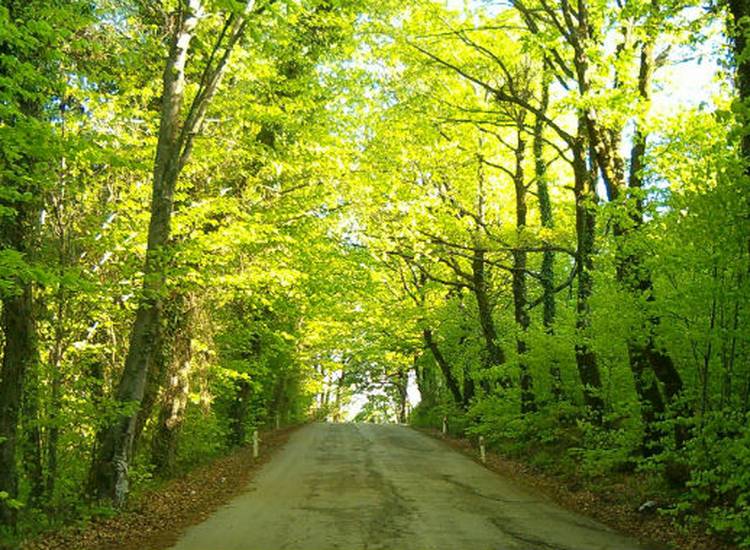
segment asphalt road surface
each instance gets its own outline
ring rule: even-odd
[[[553,504],[540,495],[486,469],[438,441],[404,426],[359,424],[318,424],[309,425],[295,432],[286,445],[258,473],[245,492],[202,523],[188,529],[173,550],[402,550],[653,550],[594,521]]]

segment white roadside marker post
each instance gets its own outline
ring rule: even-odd
[[[486,464],[486,458],[485,447],[484,438],[483,436],[479,436],[479,441],[480,459],[483,464]]]
[[[442,423],[442,434],[445,435],[447,434],[447,416],[443,416]]]
[[[257,428],[253,430],[252,440],[253,454],[253,458],[258,458],[259,454],[259,445],[258,432]]]

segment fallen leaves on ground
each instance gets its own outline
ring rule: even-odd
[[[261,450],[259,459],[253,459],[251,446],[243,447],[228,455],[217,459],[140,496],[124,511],[113,517],[94,521],[82,528],[72,528],[45,535],[25,544],[22,550],[163,550],[173,545],[188,526],[201,522],[220,506],[238,494],[243,492],[257,470],[272,456],[272,452],[286,442],[294,427],[261,434]]]
[[[677,526],[669,518],[654,512],[646,513],[639,512],[638,508],[643,502],[633,498],[636,491],[625,482],[614,482],[595,492],[578,482],[562,479],[542,472],[519,460],[515,460],[487,451],[485,466],[489,469],[533,488],[546,495],[559,504],[566,508],[594,518],[610,527],[639,539],[679,550],[739,550],[736,546],[721,541],[702,532],[696,528],[690,529]],[[419,429],[423,432],[443,441],[451,447],[469,456],[479,463],[478,450],[469,439],[449,437],[434,429]],[[629,481],[637,484],[638,480],[634,475]]]

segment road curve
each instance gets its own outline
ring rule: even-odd
[[[282,450],[260,470],[246,491],[202,523],[188,529],[172,550],[443,550],[654,550],[585,517],[559,507],[538,494],[492,472],[436,440],[402,425],[332,424],[317,423],[296,431]]]

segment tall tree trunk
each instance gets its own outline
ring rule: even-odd
[[[64,299],[65,293],[61,284],[57,294],[57,312],[55,318],[54,341],[50,357],[50,363],[52,370],[51,390],[49,407],[49,428],[47,436],[47,467],[46,492],[49,500],[53,500],[57,477],[58,463],[58,446],[61,418],[60,414],[63,377],[61,372],[64,343],[64,332],[63,321],[65,313]]]
[[[173,335],[169,357],[169,370],[167,383],[161,399],[161,405],[151,445],[151,456],[157,472],[163,476],[170,474],[174,470],[179,434],[183,424],[188,401],[189,391],[190,374],[192,363],[192,300],[184,300],[176,314],[175,320],[172,331]]]
[[[0,184],[5,190],[0,200],[0,207],[5,211],[0,218],[0,248],[17,251],[24,262],[29,262],[41,210],[41,184],[48,176],[46,163],[40,161],[34,148],[46,146],[42,94],[49,94],[54,77],[46,58],[46,37],[17,49],[12,40],[2,42],[2,53],[30,66],[39,66],[39,73],[30,79],[23,78],[17,82],[23,86],[31,85],[31,89],[16,88],[14,82],[4,86],[3,99],[3,116],[0,121],[5,133],[14,132],[12,140],[4,140],[0,149]],[[8,500],[18,498],[18,476],[16,460],[18,439],[18,430],[27,375],[37,370],[38,356],[32,277],[29,272],[13,277],[13,288],[5,289],[2,296],[2,333],[4,338],[0,379],[0,491],[7,493],[8,499],[0,499],[0,524],[15,529],[17,516],[15,508],[7,505]],[[10,21],[25,20],[36,9],[28,2],[16,2],[3,3]],[[35,37],[35,31],[30,31],[28,37]],[[34,140],[41,136],[40,143]],[[49,27],[45,33],[55,29]]]
[[[646,338],[628,338],[627,343],[629,363],[640,404],[644,433],[643,454],[648,456],[656,452],[659,433],[655,425],[659,416],[664,414],[666,407],[656,378],[664,377],[668,394],[671,400],[681,390],[682,382],[669,356],[659,350],[654,341],[654,330],[659,322],[657,317],[649,316],[642,324],[639,334]],[[630,199],[633,203],[629,208],[630,228],[620,222],[615,222],[613,232],[617,241],[617,280],[634,295],[638,297],[645,296],[648,302],[653,302],[653,287],[650,276],[637,251],[629,249],[633,244],[626,241],[630,232],[639,228],[643,223],[642,171],[644,167],[647,135],[641,125],[637,123],[631,151],[631,164],[629,177]],[[639,77],[639,93],[645,102],[649,101],[654,62],[653,57],[654,44],[650,39],[642,44]],[[613,198],[617,198],[618,189],[615,185],[612,189]],[[673,388],[675,381],[679,387]],[[655,373],[659,369],[661,376]]]
[[[480,384],[484,391],[489,394],[492,390],[493,386],[488,379],[488,372],[506,362],[505,352],[499,344],[493,314],[493,306],[489,294],[489,287],[486,270],[486,252],[480,241],[480,235],[483,230],[485,212],[485,189],[484,158],[480,152],[477,156],[477,195],[476,216],[477,224],[471,266],[471,288],[476,300],[480,324],[485,343],[485,350],[486,354],[483,365],[483,374]],[[508,376],[502,376],[499,382],[502,388],[508,388],[511,384]],[[482,143],[480,139],[479,146],[481,150]]]
[[[623,201],[628,213],[627,221],[616,219],[612,227],[616,242],[617,281],[640,303],[644,297],[648,304],[653,304],[654,298],[652,277],[635,245],[632,235],[643,225],[644,219],[642,171],[644,167],[647,136],[642,125],[637,123],[631,151],[630,173],[626,181],[623,159],[619,150],[620,132],[609,130],[609,138],[606,129],[600,128],[593,114],[588,114],[587,118],[589,131],[610,200]],[[655,340],[655,333],[660,321],[658,316],[644,310],[640,330],[636,331],[640,337],[627,338],[628,359],[640,405],[645,432],[643,449],[646,454],[653,452],[659,436],[655,423],[659,415],[665,412],[667,403],[675,401],[682,390],[683,383],[670,355],[660,349]],[[646,40],[640,48],[639,94],[646,105],[650,100],[654,62],[654,40]],[[679,447],[683,444],[688,435],[684,429],[678,426],[674,434]],[[657,380],[663,384],[666,401],[662,395]]]
[[[584,110],[585,123],[593,158],[612,201],[627,199],[621,191],[630,186],[630,196],[635,198],[636,204],[635,209],[629,209],[629,221],[625,226],[621,220],[615,220],[614,227],[617,243],[618,280],[639,300],[645,296],[648,301],[653,301],[653,286],[651,277],[638,254],[628,253],[624,237],[629,230],[639,228],[643,222],[643,211],[641,193],[641,173],[644,161],[646,138],[641,126],[637,126],[631,161],[630,181],[626,181],[626,164],[620,150],[622,130],[618,128],[605,127],[592,107]],[[658,390],[648,378],[647,371],[651,370],[664,386],[664,392],[668,401],[674,400],[682,389],[682,380],[669,355],[660,349],[655,342],[655,331],[659,321],[658,317],[646,313],[642,331],[646,336],[645,340],[628,339],[628,353],[631,369],[636,379],[635,386],[644,407],[644,419],[648,419],[663,406],[659,404]],[[589,60],[584,47],[592,37],[588,17],[588,4],[582,0],[579,4],[578,12],[580,35],[572,35],[576,51],[575,62],[580,95],[584,97],[590,93]],[[653,68],[653,37],[649,37],[642,46],[639,80],[639,93],[645,102],[649,101]],[[678,432],[678,443],[681,437]]]
[[[744,107],[739,112],[739,121],[743,128],[740,148],[741,155],[744,162],[744,174],[746,178],[750,178],[750,117],[747,113],[747,108],[750,97],[750,58],[747,54],[748,44],[748,33],[749,29],[747,20],[750,16],[750,0],[728,0],[729,11],[732,17],[728,24],[728,33],[732,39],[732,47],[735,66],[736,85],[738,90],[739,99]],[[747,226],[750,226],[750,185],[746,181],[744,186],[745,192]],[[750,261],[750,235],[747,242],[748,261]],[[750,273],[750,263],[747,269]]]
[[[157,335],[152,345],[152,353],[143,396],[137,418],[133,441],[133,452],[136,452],[139,439],[147,422],[150,419],[160,391],[167,380],[167,374],[174,362],[173,355],[177,340],[184,338],[183,332],[188,331],[189,315],[192,308],[190,299],[185,293],[175,292],[163,304],[163,314],[157,329]]]
[[[421,402],[428,408],[432,408],[439,403],[437,387],[438,389],[439,385],[437,382],[438,376],[435,370],[426,366],[418,366],[415,358],[415,371],[417,375],[417,384],[422,400]]]
[[[576,222],[577,256],[577,275],[576,320],[577,339],[575,348],[577,369],[583,388],[584,401],[594,424],[601,424],[603,420],[604,402],[601,395],[602,383],[596,355],[591,346],[590,338],[591,313],[589,304],[593,288],[592,272],[595,235],[595,214],[596,198],[593,177],[586,163],[584,140],[581,136],[581,126],[579,122],[579,138],[573,152],[574,158],[574,183]]]
[[[163,301],[154,336],[150,345],[151,356],[148,361],[148,368],[143,393],[137,413],[133,430],[131,446],[131,452],[134,456],[138,451],[140,439],[144,429],[152,414],[160,390],[163,386],[166,379],[171,350],[170,350],[172,334],[167,334],[169,330],[167,317],[165,310],[172,309],[173,304],[171,299]]]
[[[55,310],[52,315],[53,323],[53,340],[48,359],[51,372],[50,391],[47,416],[48,424],[46,447],[47,471],[45,485],[48,508],[55,502],[54,495],[58,470],[58,444],[60,431],[63,381],[62,365],[65,347],[66,329],[65,323],[68,309],[68,297],[63,282],[68,267],[71,263],[71,235],[70,226],[73,222],[68,213],[68,207],[71,203],[68,191],[69,168],[67,155],[63,155],[60,160],[59,168],[57,172],[57,187],[51,199],[53,218],[52,229],[56,232],[57,258],[58,262],[57,266],[59,281],[54,297]],[[67,109],[61,109],[59,127],[60,135],[63,142],[68,139]],[[71,101],[66,90],[62,94],[62,104],[66,105]]]
[[[731,21],[727,22],[728,33],[732,40],[732,53],[734,58],[737,87],[740,101],[745,105],[750,97],[750,60],[747,55],[747,44],[748,26],[747,19],[750,15],[750,0],[728,0],[729,12],[732,16]],[[748,129],[750,125],[750,119],[745,111],[741,110],[740,122],[744,129],[742,133],[741,151],[745,164],[745,174],[750,176],[750,133]]]
[[[743,163],[743,179],[741,188],[744,192],[745,206],[745,228],[750,227],[750,116],[747,109],[750,104],[750,56],[748,56],[748,34],[750,30],[748,23],[750,16],[750,0],[728,0],[729,11],[731,18],[727,23],[727,34],[731,37],[735,71],[735,83],[738,93],[738,98],[742,107],[737,110],[738,123],[742,126],[740,149],[741,158]],[[742,399],[742,410],[745,415],[750,411],[750,374],[747,375]],[[750,277],[750,233],[747,237],[747,268],[746,275]]]
[[[185,85],[185,68],[188,57],[188,51],[201,8],[199,0],[188,0],[181,14],[181,20],[174,35],[163,77],[163,92],[159,133],[154,167],[151,209],[142,296],[132,330],[125,365],[116,393],[116,400],[124,409],[111,425],[105,427],[98,435],[98,454],[92,466],[90,481],[92,493],[97,497],[111,500],[117,505],[123,504],[128,492],[128,472],[139,407],[143,398],[150,362],[154,354],[153,344],[158,335],[163,287],[165,282],[164,267],[166,247],[169,238],[174,192],[181,165],[180,121]]]
[[[473,251],[472,266],[472,290],[476,300],[481,330],[485,343],[485,351],[484,370],[487,371],[504,364],[506,360],[505,352],[498,343],[497,333],[493,317],[493,308],[489,296],[485,270],[486,264],[485,257],[486,251],[478,247]],[[489,393],[492,387],[487,379],[483,378],[481,384],[485,392]],[[507,377],[503,377],[500,382],[501,386],[506,388],[511,385]]]
[[[173,363],[175,369],[171,374],[163,397],[164,402],[160,411],[156,429],[152,441],[151,452],[156,471],[163,476],[169,475],[174,471],[180,432],[184,423],[190,388],[189,379],[191,364],[189,357],[178,359],[183,354],[178,352]],[[184,339],[180,338],[175,346],[182,347]]]
[[[340,422],[342,418],[341,404],[343,395],[343,389],[345,377],[345,372],[346,365],[342,365],[342,370],[340,376],[336,379],[335,392],[334,407],[333,420],[336,422]]]
[[[471,374],[470,366],[466,365],[463,370],[463,406],[467,411],[472,402],[476,393],[476,389],[475,382]]]
[[[476,393],[476,387],[471,366],[467,361],[463,366],[461,375],[463,382],[462,388],[463,390],[463,402],[467,410],[473,400]],[[463,333],[458,342],[459,347],[464,346],[469,334],[473,332],[473,320],[468,319],[464,297],[459,295],[458,300],[458,306],[461,316],[461,328]]]
[[[90,487],[93,495],[111,500],[117,505],[123,504],[128,491],[128,469],[131,459],[133,442],[137,429],[138,410],[143,400],[148,374],[153,358],[159,356],[159,350],[154,350],[160,324],[165,278],[165,266],[169,260],[168,248],[175,187],[180,174],[191,154],[195,137],[199,132],[209,105],[219,86],[232,51],[243,35],[255,1],[247,0],[243,12],[228,15],[212,49],[190,108],[183,113],[185,73],[189,47],[201,10],[201,0],[182,0],[163,77],[163,89],[158,140],[154,164],[151,209],[142,294],[131,333],[125,365],[116,393],[116,400],[123,412],[97,435],[97,456],[91,468]]]
[[[546,70],[542,82],[540,109],[535,119],[533,133],[533,150],[537,195],[539,205],[541,226],[545,229],[550,230],[554,229],[554,220],[549,192],[547,176],[547,167],[544,157],[544,122],[549,102],[549,78]],[[540,273],[540,280],[542,288],[542,305],[543,309],[542,318],[544,328],[547,335],[554,336],[554,325],[556,314],[555,274],[555,253],[545,243]],[[549,370],[552,384],[551,388],[553,397],[559,402],[563,397],[563,389],[561,371],[559,361],[556,356],[551,356]]]
[[[270,411],[273,415],[277,415],[281,418],[285,416],[288,412],[288,401],[287,397],[288,381],[287,372],[282,370],[278,375],[276,381],[273,400]],[[340,383],[336,387],[336,407],[339,408],[341,399],[341,388]]]
[[[32,504],[38,504],[44,494],[45,488],[43,460],[43,447],[41,426],[40,395],[41,382],[39,369],[41,365],[37,354],[28,369],[22,399],[22,419],[21,424],[23,428],[24,440],[22,445],[23,467],[30,486],[29,499]]]
[[[32,368],[36,357],[36,334],[33,316],[31,283],[19,281],[18,293],[3,299],[2,326],[5,339],[0,377],[0,491],[7,492],[10,498],[16,498],[18,494],[18,484],[16,458],[16,449],[22,396],[24,392],[24,386],[27,370]],[[0,501],[0,524],[14,526],[16,521],[16,508],[7,506],[4,501]]]
[[[597,170],[597,149],[601,144],[592,133],[597,128],[592,111],[583,109],[578,115],[577,139],[573,151],[574,188],[576,207],[577,260],[578,264],[577,316],[576,325],[578,336],[576,348],[577,365],[584,392],[584,398],[595,424],[602,424],[605,406],[601,393],[602,383],[596,356],[589,341],[590,337],[591,314],[589,301],[593,290],[593,261],[596,220],[595,210],[598,203],[595,186]],[[577,29],[568,35],[574,50],[573,58],[579,94],[584,98],[589,94],[591,87],[589,70],[590,60],[587,49],[592,37],[592,30],[589,18],[588,1],[579,0],[576,17],[578,22]],[[564,3],[563,8],[570,17],[572,8]],[[591,170],[587,164],[587,156],[591,163]]]
[[[528,310],[526,273],[527,267],[527,253],[522,243],[523,233],[527,223],[527,190],[524,178],[525,144],[522,133],[523,119],[520,120],[515,155],[515,170],[513,179],[516,203],[516,225],[518,240],[517,245],[512,252],[513,259],[512,286],[515,320],[520,334],[516,338],[516,346],[520,373],[521,413],[528,413],[536,410],[536,406],[533,388],[533,379],[525,356],[528,350],[528,346],[525,338],[530,324],[530,319]]]
[[[434,339],[433,332],[429,329],[423,329],[423,337],[424,341],[434,358],[443,375],[447,387],[455,403],[461,408],[465,409],[469,406],[462,394],[457,380],[453,373],[450,365],[442,353]]]
[[[18,497],[18,477],[16,459],[18,439],[18,429],[26,380],[29,372],[36,372],[38,362],[37,331],[34,314],[33,285],[29,275],[14,277],[14,288],[6,290],[2,298],[2,331],[4,338],[2,361],[0,372],[0,491],[6,492],[11,500]],[[28,261],[39,215],[38,192],[35,185],[29,186],[24,180],[42,176],[35,173],[36,160],[25,151],[24,166],[19,174],[8,175],[8,185],[22,193],[32,194],[31,198],[16,200],[0,199],[0,206],[14,210],[16,215],[10,220],[7,215],[0,226],[0,246],[17,251]],[[7,505],[7,500],[3,498],[0,502],[0,524],[15,527],[17,517],[15,508]],[[38,119],[41,115],[41,107],[32,103],[20,102],[23,115],[29,119]]]

